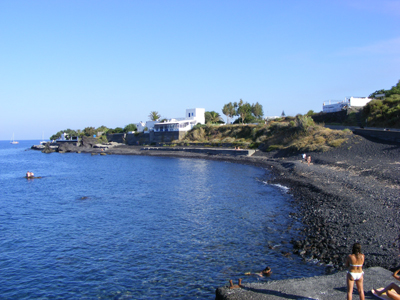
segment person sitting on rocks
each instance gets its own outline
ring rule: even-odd
[[[307,162],[307,156],[304,152],[304,154],[302,154],[302,159],[303,157],[304,162]]]
[[[265,269],[260,272],[256,273],[254,273],[248,272],[244,274],[247,275],[249,276],[252,275],[261,276],[259,277],[270,276],[272,273],[272,271],[270,267],[266,267]]]
[[[383,289],[378,289],[380,290],[374,289],[372,289],[372,293],[375,295],[380,296],[384,293],[386,292],[387,296],[391,298],[391,299],[400,300],[400,287],[396,284],[393,282]],[[400,270],[400,269],[399,269],[395,271],[392,276],[396,279],[400,281],[400,277],[398,274],[398,273]]]
[[[361,300],[365,299],[363,287],[363,276],[364,272],[362,271],[362,267],[364,263],[365,256],[361,252],[361,245],[358,243],[354,243],[352,249],[352,254],[348,255],[346,259],[345,266],[348,267],[347,276],[347,300],[351,300],[353,291],[354,283],[355,281],[357,288],[358,292]]]
[[[311,161],[311,157],[310,154],[307,158],[308,167],[310,165]]]

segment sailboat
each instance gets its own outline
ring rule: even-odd
[[[40,145],[44,145],[48,142],[44,141],[44,132],[42,132],[42,141],[40,141]]]
[[[12,144],[19,144],[19,142],[14,140],[14,132],[13,135],[12,141],[9,142]]]

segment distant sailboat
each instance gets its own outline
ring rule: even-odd
[[[44,145],[48,142],[44,141],[44,132],[42,132],[42,141],[40,141],[40,145]]]
[[[19,144],[19,142],[14,140],[14,132],[13,135],[12,141],[9,142],[12,144]]]

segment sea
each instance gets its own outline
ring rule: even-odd
[[[289,241],[299,235],[303,225],[291,215],[296,212],[293,199],[286,187],[266,183],[271,173],[262,168],[234,163],[197,159],[125,155],[98,155],[70,153],[56,153],[46,154],[30,149],[37,141],[22,141],[16,146],[7,141],[0,141],[0,299],[215,299],[215,290],[241,278],[246,283],[324,275],[324,268],[311,261],[303,261],[297,254],[285,255],[293,248]],[[247,272],[259,272],[268,265],[273,271],[271,277],[247,276]],[[32,171],[38,179],[25,179],[26,171]]]

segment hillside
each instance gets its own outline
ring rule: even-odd
[[[258,148],[263,151],[282,150],[289,152],[327,151],[332,148],[338,147],[349,138],[353,133],[349,130],[338,131],[336,130],[331,130],[315,123],[311,117],[298,115],[300,116],[283,118],[260,125],[227,125],[223,126],[213,125],[209,125],[197,126],[190,131],[183,140],[174,142],[178,144],[208,143],[214,146],[219,146],[223,144],[228,144],[245,148]]]

